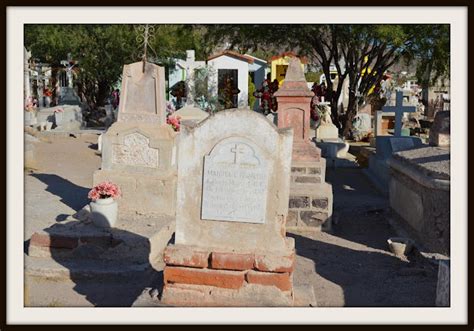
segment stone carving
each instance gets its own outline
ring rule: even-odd
[[[206,155],[204,163],[202,211],[201,218],[205,220],[216,220],[255,223],[265,223],[266,200],[268,185],[268,174],[267,163],[254,144],[241,138],[223,140],[214,147],[210,155]]]
[[[112,162],[116,164],[122,164],[136,166],[157,168],[159,164],[159,149],[149,148],[149,139],[145,136],[136,132],[125,136],[123,145],[116,145],[113,147]]]

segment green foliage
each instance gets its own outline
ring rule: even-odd
[[[324,73],[321,71],[319,72],[309,72],[305,73],[305,77],[308,82],[315,82],[319,83],[320,76]]]
[[[78,61],[79,73],[75,81],[78,87],[85,96],[90,106],[95,107],[104,105],[106,99],[120,80],[124,64],[135,62],[141,59],[140,55],[143,50],[136,39],[138,34],[133,25],[127,24],[113,24],[101,25],[97,24],[79,25],[57,24],[53,25],[25,25],[25,47],[32,51],[32,56],[41,62],[50,64],[54,67],[62,67],[60,62],[66,59],[69,52],[74,60]],[[196,49],[197,54],[203,54],[201,43],[203,32],[202,28],[189,29],[188,26],[178,25],[156,25],[154,37],[150,41],[150,47],[156,51],[149,50],[149,60],[161,64],[166,64],[170,57],[180,57],[185,58],[185,49]]]
[[[250,109],[253,109],[256,98],[254,95],[254,93],[256,90],[255,84],[252,81],[250,76],[249,74],[248,81],[248,100]]]

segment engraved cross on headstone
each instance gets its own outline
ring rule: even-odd
[[[241,145],[236,144],[230,151],[233,153],[234,153],[234,164],[237,164],[239,160],[238,155],[243,155],[244,151],[243,146]]]
[[[395,125],[394,136],[397,137],[401,137],[402,123],[403,114],[406,112],[416,112],[416,107],[414,106],[403,106],[403,92],[401,91],[397,91],[396,96],[396,102],[395,106],[386,106],[382,107],[382,111],[385,112],[394,112],[395,114]]]

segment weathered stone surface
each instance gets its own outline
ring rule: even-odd
[[[205,156],[203,176],[202,207],[201,219],[257,223],[265,223],[266,199],[268,192],[268,160],[258,146],[252,142],[242,137],[225,139],[217,144],[212,150],[210,154]]]
[[[193,267],[205,268],[209,265],[209,260],[210,252],[201,250],[195,247],[179,245],[169,245],[164,252],[164,261],[167,265],[171,265]]]
[[[144,135],[138,132],[128,134],[124,138],[123,145],[117,145],[113,146],[112,157],[112,163],[143,167],[158,168],[159,162],[159,150],[155,148],[150,148],[150,140]]]
[[[287,219],[286,226],[289,227],[297,226],[298,220],[298,212],[296,211],[289,210],[288,213]]]
[[[164,286],[161,301],[166,304],[174,306],[224,307],[283,307],[292,306],[294,301],[291,291],[282,291],[276,287],[272,286],[264,286],[257,284],[249,284],[245,283],[240,289],[236,290],[212,287],[211,286],[180,284],[168,284]]]
[[[181,120],[181,121],[185,121],[200,122],[205,119],[209,116],[209,114],[201,109],[188,104],[181,108],[174,113],[173,112],[173,116],[179,116]]]
[[[295,258],[295,253],[290,251],[289,255],[283,256],[268,254],[262,255],[258,253],[255,257],[255,269],[266,272],[283,272],[292,273],[294,270],[295,262],[296,256]]]
[[[419,171],[424,175],[430,178],[436,179],[449,180],[450,178],[450,150],[445,148],[437,147],[433,147],[424,147],[401,152],[395,153],[392,158],[400,161],[408,167],[411,167]]]
[[[291,171],[292,173],[301,174],[305,174],[306,172],[306,168],[302,167],[292,167]]]
[[[329,208],[328,207],[328,198],[323,198],[321,199],[313,199],[312,202],[312,206],[316,208],[325,209]]]
[[[289,208],[305,208],[310,206],[310,201],[309,197],[301,196],[292,196],[294,197],[290,197],[289,204]]]
[[[321,183],[321,181],[320,177],[316,176],[299,176],[295,178],[295,182],[298,183]]]
[[[193,128],[183,125],[180,134],[177,200],[176,219],[176,244],[201,246],[223,251],[250,252],[258,250],[286,251],[284,232],[284,222],[288,211],[289,189],[289,179],[291,164],[291,153],[292,131],[287,129],[279,130],[262,115],[248,110],[226,110],[206,119]],[[236,221],[221,221],[226,217],[218,217],[222,220],[210,220],[204,217],[209,213],[202,213],[201,207],[207,198],[206,186],[202,187],[208,170],[228,171],[232,176],[242,190],[240,196],[238,190],[233,193],[237,198],[247,202],[249,191],[246,183],[256,179],[261,185],[251,187],[260,206],[253,210],[244,211],[228,209],[229,217]],[[207,167],[208,157],[214,158],[214,163],[231,163],[221,169],[214,169]],[[211,216],[222,216],[227,207],[223,206],[218,213],[209,205]],[[215,195],[214,204],[224,204],[229,203]],[[253,221],[263,219],[263,223],[248,223],[249,219]],[[225,185],[222,181],[221,188],[229,187],[234,184]],[[240,208],[240,203],[227,204]],[[240,171],[233,171],[231,167],[239,167]],[[230,197],[228,193],[222,194],[222,198]],[[252,170],[244,171],[245,166]],[[238,150],[240,145],[244,145],[242,149]],[[261,172],[267,168],[265,175]],[[262,207],[265,213],[262,217]],[[256,203],[251,202],[251,207]]]
[[[302,223],[306,226],[311,226],[309,227],[318,226],[325,222],[328,218],[328,214],[324,212],[314,211],[304,211],[300,212],[300,218]]]
[[[309,167],[311,168],[307,168],[307,173],[310,174],[320,174],[321,172],[321,168]]]
[[[434,121],[432,126],[430,130],[429,141],[430,146],[439,146],[441,147],[450,146],[450,111],[440,111],[436,113]]]
[[[173,267],[167,266],[164,270],[164,280],[165,284],[172,283],[204,285],[232,289],[238,289],[244,284],[245,278],[245,272],[239,271],[218,270],[210,269],[204,269],[180,267]]]
[[[164,68],[151,63],[146,63],[143,73],[143,62],[137,62],[124,66],[122,77],[122,90],[118,116],[118,121],[130,121],[146,123],[162,124],[166,124],[165,89],[165,77]]]
[[[438,154],[442,148],[436,147],[428,147],[419,149],[397,153],[388,162],[391,168],[390,193],[390,204],[396,215],[398,215],[397,219],[408,226],[408,231],[427,249],[433,252],[449,255],[450,249],[450,190],[449,169],[449,153],[445,152]],[[430,156],[430,150],[435,152]],[[444,177],[449,179],[440,179]]]

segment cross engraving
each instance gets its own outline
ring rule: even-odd
[[[234,164],[241,163],[237,161],[241,161],[240,160],[238,156],[240,155],[238,154],[243,155],[244,151],[243,146],[241,145],[236,144],[230,151],[233,153],[234,153]]]
[[[416,107],[414,106],[403,106],[403,92],[401,91],[397,91],[396,96],[396,102],[395,106],[386,106],[382,107],[382,111],[385,112],[394,112],[395,114],[395,125],[394,136],[397,137],[401,137],[402,123],[403,114],[406,112],[416,112]]]

